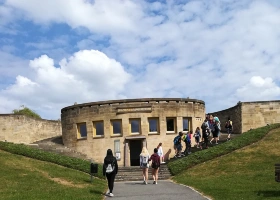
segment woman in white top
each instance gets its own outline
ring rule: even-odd
[[[157,153],[160,157],[160,159],[161,163],[165,163],[164,160],[164,155],[162,147],[162,143],[159,143],[158,147],[157,145],[158,152]]]
[[[146,147],[144,147],[143,146],[142,151],[140,155],[140,168],[142,168],[142,171],[144,180],[143,184],[147,184],[148,178],[148,172],[149,164],[148,162],[150,161],[148,161],[150,157],[149,153]]]

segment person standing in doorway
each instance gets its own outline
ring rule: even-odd
[[[164,155],[162,147],[162,143],[159,143],[158,147],[157,145],[158,152],[157,152],[160,157],[161,163],[165,163],[164,160]]]
[[[142,168],[143,178],[144,182],[143,180],[143,184],[147,185],[148,177],[149,162],[150,156],[148,151],[146,147],[144,147],[143,146],[142,151],[140,155],[140,168]]]
[[[103,169],[103,175],[106,176],[108,183],[108,188],[109,188],[106,194],[107,195],[111,197],[113,197],[114,196],[112,192],[113,192],[115,177],[118,172],[118,164],[116,158],[114,157],[111,149],[109,149],[108,148],[106,157],[104,158]]]
[[[154,150],[154,154],[152,154],[149,160],[150,161],[152,161],[152,171],[153,181],[154,179],[153,184],[157,184],[158,178],[158,173],[160,166],[160,158],[158,154],[157,155],[158,150],[156,147]]]

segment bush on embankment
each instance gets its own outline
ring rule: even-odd
[[[179,159],[173,161],[168,163],[168,166],[172,174],[172,175],[176,175],[182,172],[186,169],[198,164],[202,163],[215,158],[229,153],[233,151],[254,143],[258,141],[264,137],[268,132],[276,128],[280,128],[280,124],[275,124],[267,126],[251,130],[244,133],[228,142],[223,143],[211,148],[200,151],[198,151],[183,158]]]
[[[0,142],[0,149],[11,153],[21,155],[35,159],[48,162],[54,163],[65,167],[70,168],[84,172],[90,174],[90,162],[86,160],[81,159],[58,154],[50,152],[43,151],[39,149],[36,149],[26,145],[22,144],[17,144],[6,142]],[[102,174],[102,165],[98,163],[98,173],[92,175],[103,179],[104,178]]]

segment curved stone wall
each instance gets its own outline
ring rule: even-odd
[[[182,98],[150,98],[148,99],[132,99],[105,101],[95,102],[75,105],[63,108],[61,111],[62,134],[64,145],[86,154],[91,158],[98,162],[103,162],[104,157],[108,148],[112,149],[115,155],[120,157],[119,162],[120,166],[128,166],[133,165],[132,160],[139,156],[139,149],[146,145],[151,155],[155,147],[161,142],[163,143],[163,149],[167,159],[174,156],[173,139],[184,127],[190,130],[200,126],[205,116],[205,103],[201,100]],[[121,126],[119,133],[116,123]],[[101,130],[100,127],[103,127],[103,135]]]
[[[211,114],[220,118],[222,131],[226,131],[224,127],[226,121],[229,116],[233,122],[234,130],[233,128],[233,133],[242,133],[247,131],[253,129],[264,126],[268,124],[280,123],[280,103],[279,99],[274,101],[266,101],[244,102],[240,102],[235,106],[228,109],[217,112]]]
[[[227,132],[226,128],[225,127],[226,122],[229,116],[233,123],[233,133],[242,133],[242,108],[241,103],[238,103],[237,105],[227,109],[220,111],[212,113],[211,114],[218,117],[221,123],[221,126],[222,132]]]

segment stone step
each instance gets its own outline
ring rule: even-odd
[[[142,169],[138,166],[134,166],[130,167],[119,167],[117,176],[116,177],[116,181],[143,181]],[[166,164],[162,164],[159,170],[158,177],[159,180],[165,180],[170,178],[171,176],[170,172]],[[152,169],[151,166],[148,170],[149,178],[149,180],[153,180],[152,175]]]

